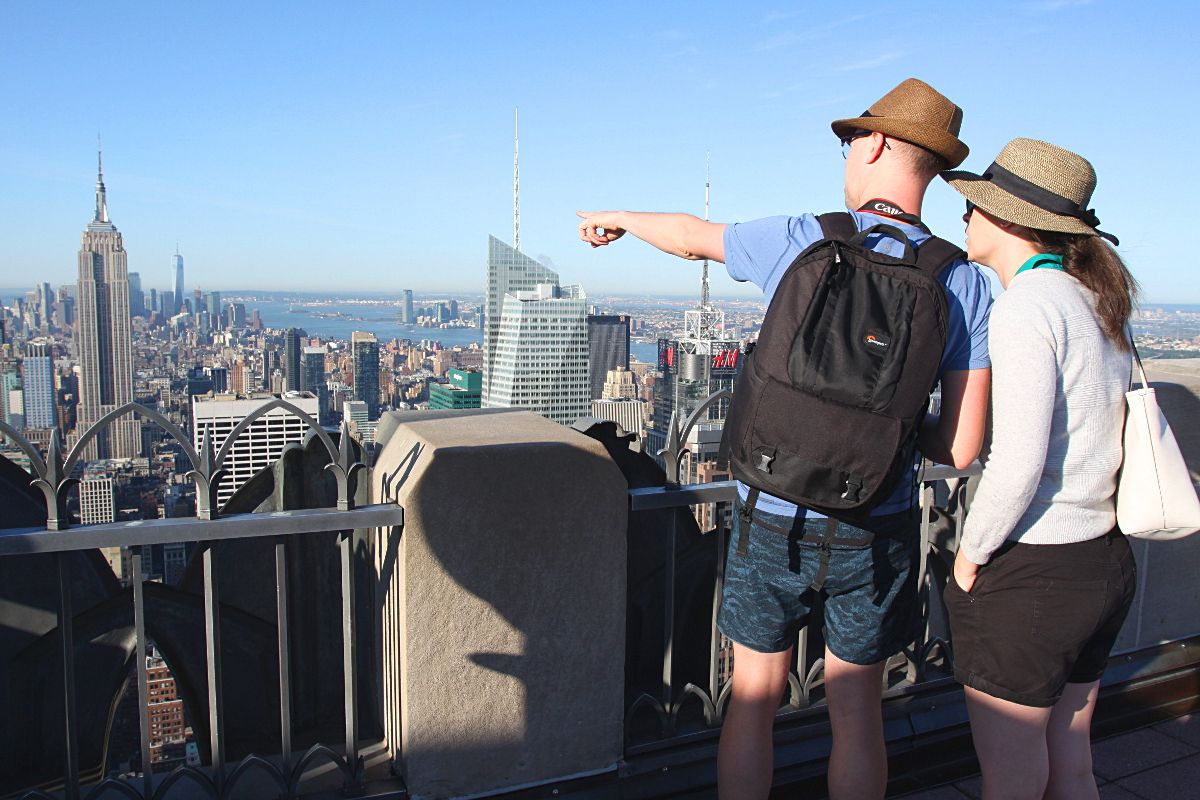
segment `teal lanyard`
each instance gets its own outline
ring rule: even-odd
[[[1049,254],[1038,254],[1028,259],[1017,271],[1014,275],[1018,275],[1028,270],[1043,268],[1066,272],[1062,256]]]

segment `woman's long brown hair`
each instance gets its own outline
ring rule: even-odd
[[[1031,230],[1032,238],[1044,252],[1063,257],[1063,264],[1068,274],[1076,278],[1093,293],[1102,328],[1107,336],[1121,349],[1128,351],[1130,347],[1126,330],[1138,292],[1137,282],[1113,247],[1097,236]]]

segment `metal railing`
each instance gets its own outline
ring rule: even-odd
[[[682,428],[672,416],[665,447],[658,453],[664,459],[667,477],[665,486],[630,489],[631,530],[636,532],[635,516],[656,511],[685,511],[669,514],[663,535],[661,681],[656,691],[640,689],[627,705],[625,718],[627,748],[631,753],[644,744],[656,745],[695,731],[680,723],[690,703],[698,704],[705,728],[720,728],[730,695],[731,657],[716,622],[724,582],[725,560],[728,546],[730,510],[737,496],[736,480],[699,484],[679,484],[683,461],[689,455],[686,444],[690,429],[701,420],[708,406],[732,395],[727,390],[711,395],[691,413]],[[930,614],[932,597],[938,597],[947,577],[966,511],[967,478],[981,474],[979,463],[965,470],[926,463],[920,470],[920,559],[918,573],[918,600],[924,622],[918,637],[888,662],[884,677],[885,698],[906,694],[923,684],[949,684],[954,656],[943,630],[936,630]],[[824,681],[822,614],[818,604],[806,626],[799,631],[794,649],[794,664],[788,675],[788,703],[779,711],[784,716],[823,704],[820,696]],[[713,579],[710,606],[703,610],[693,605],[681,611],[677,562],[682,525],[692,529],[712,548]],[[690,680],[675,667],[681,646],[690,648],[692,656],[700,646],[696,641],[681,643],[677,637],[682,617],[703,612],[710,618],[706,647],[707,664],[703,680]],[[714,528],[699,532],[687,511],[700,504],[715,504]],[[639,719],[650,714],[657,722],[656,736],[639,738],[633,731],[646,731]],[[948,512],[947,524],[933,524]],[[935,495],[939,501],[943,510],[934,511]]]
[[[0,559],[47,553],[56,561],[58,586],[57,637],[61,657],[64,753],[61,787],[44,784],[16,796],[46,799],[61,791],[61,797],[77,800],[83,790],[79,760],[75,617],[71,554],[98,548],[125,546],[133,549],[131,582],[134,628],[134,648],[139,702],[141,777],[132,779],[102,778],[86,792],[88,798],[111,794],[142,800],[172,797],[172,787],[186,782],[209,798],[227,798],[248,775],[258,772],[273,781],[281,798],[298,796],[307,771],[325,765],[340,773],[346,791],[364,784],[364,768],[359,727],[359,694],[353,529],[402,527],[404,510],[392,502],[355,507],[351,480],[366,467],[356,459],[345,424],[337,443],[314,419],[292,404],[278,399],[261,406],[240,422],[216,450],[207,431],[198,453],[181,430],[156,411],[132,403],[114,410],[83,433],[66,457],[56,430],[45,457],[15,429],[0,421],[0,432],[26,454],[32,467],[31,484],[42,491],[47,517],[46,528],[0,529]],[[147,644],[147,600],[141,550],[152,545],[195,542],[201,547],[205,670],[209,763],[205,769],[183,765],[164,775],[153,775],[147,707],[150,701],[145,651]],[[252,753],[234,764],[227,763],[221,634],[222,608],[214,547],[219,541],[253,539],[271,542],[274,552],[280,730],[279,753],[270,759]],[[288,550],[297,537],[318,533],[337,533],[340,567],[345,732],[343,752],[317,743],[301,754],[293,753],[292,662],[289,610]],[[71,528],[67,516],[66,497],[77,481],[71,477],[86,447],[104,428],[128,413],[144,417],[160,425],[188,457],[197,492],[197,518],[120,522]],[[216,507],[217,487],[226,473],[223,465],[236,439],[264,414],[279,407],[303,420],[309,428],[306,440],[319,439],[331,461],[323,467],[334,476],[337,488],[336,507],[222,515]]]

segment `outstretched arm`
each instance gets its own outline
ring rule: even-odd
[[[584,220],[579,224],[579,238],[595,247],[609,244],[627,232],[667,253],[690,260],[709,259],[724,263],[724,246],[723,237],[726,224],[709,222],[689,214],[616,211],[588,212],[580,211],[576,214]]]

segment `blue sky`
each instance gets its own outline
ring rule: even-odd
[[[0,40],[0,222],[0,285],[74,282],[79,234],[92,215],[96,133],[103,135],[110,212],[145,288],[166,286],[176,239],[187,261],[188,289],[447,290],[482,292],[487,234],[512,239],[512,108],[521,107],[522,249],[594,293],[684,293],[697,284],[696,269],[630,239],[594,252],[574,238],[577,207],[702,212],[705,152],[712,152],[712,218],[733,221],[840,206],[842,162],[828,122],[856,114],[906,76],[927,80],[965,109],[963,137],[973,150],[965,166],[978,172],[1015,135],[1046,139],[1088,156],[1101,178],[1093,205],[1153,302],[1200,302],[1200,281],[1184,229],[1186,197],[1200,177],[1195,151],[1197,73],[1191,4],[1102,0],[1020,0],[1008,3],[644,3],[285,3],[8,3]],[[937,233],[961,242],[961,201],[939,183],[929,194],[924,216]],[[714,294],[750,293],[716,270]]]

